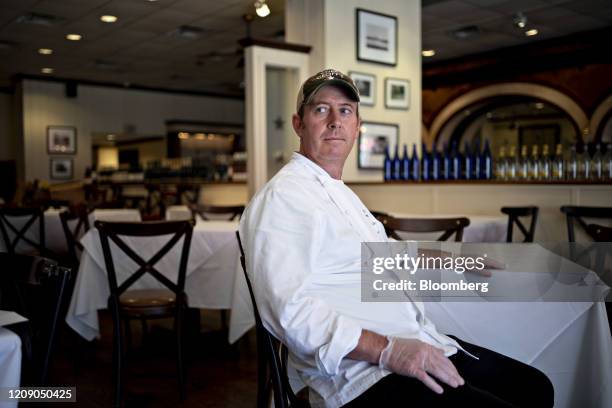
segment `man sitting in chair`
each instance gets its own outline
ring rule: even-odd
[[[248,271],[264,326],[288,347],[292,364],[310,389],[310,403],[315,406],[453,406],[462,405],[494,407],[528,406],[549,407],[553,405],[553,388],[547,377],[537,369],[497,353],[441,334],[427,317],[423,303],[408,300],[403,303],[361,303],[361,263],[360,242],[387,241],[384,228],[370,213],[361,201],[342,181],[342,169],[360,130],[359,92],[351,79],[340,72],[329,69],[320,72],[306,80],[300,89],[292,124],[300,140],[300,150],[253,198],[241,221],[240,231],[245,247]]]

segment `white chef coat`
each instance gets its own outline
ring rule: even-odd
[[[357,346],[363,328],[380,334],[418,339],[444,349],[447,356],[456,353],[458,345],[455,341],[437,332],[433,324],[425,318],[423,303],[409,300],[403,303],[361,302],[361,242],[387,241],[384,228],[371,214],[355,194],[340,180],[333,179],[326,171],[301,154],[295,152],[290,160],[252,199],[241,220],[240,231],[244,246],[248,271],[264,326],[289,348],[291,362],[302,379],[311,389],[311,404],[315,406],[337,407],[347,403],[358,396],[389,373],[378,366],[344,357]]]

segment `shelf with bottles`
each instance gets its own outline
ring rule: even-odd
[[[593,145],[590,154],[587,146],[572,146],[564,151],[563,146],[558,144],[553,155],[548,145],[521,146],[519,156],[516,146],[502,146],[496,160],[492,155],[487,139],[482,149],[478,143],[471,145],[465,142],[463,151],[459,150],[455,142],[439,151],[435,150],[428,151],[423,143],[420,157],[415,143],[412,147],[412,154],[408,154],[408,147],[404,145],[401,157],[397,145],[393,157],[387,149],[384,162],[383,173],[385,182],[484,182],[531,184],[612,184],[612,144],[608,144],[603,151],[601,144]]]

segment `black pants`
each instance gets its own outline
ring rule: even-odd
[[[428,407],[552,407],[554,391],[551,383],[545,374],[533,367],[492,351],[460,340],[455,338],[464,349],[478,357],[479,361],[460,351],[450,358],[466,384],[455,389],[436,380],[444,389],[443,395],[436,394],[416,379],[395,374],[388,375],[354,400],[348,403],[345,407],[391,407],[395,406]]]

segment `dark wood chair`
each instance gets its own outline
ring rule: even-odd
[[[289,383],[287,372],[287,348],[270,333],[263,325],[258,309],[252,286],[246,270],[246,266],[245,255],[238,230],[236,234],[240,250],[240,260],[252,303],[256,326],[257,346],[258,385],[257,400],[257,408],[267,408],[269,404],[270,392],[272,392],[274,404],[275,408],[300,407],[309,406],[307,399],[299,398],[295,395]]]
[[[4,207],[0,209],[0,230],[5,247],[6,252],[13,254],[18,251],[32,255],[48,255],[45,244],[45,230],[44,213],[41,207],[19,208]],[[27,235],[29,231],[38,228],[38,241]],[[28,217],[23,225],[19,227],[16,218],[22,219]],[[28,250],[16,247],[22,242]]]
[[[93,224],[99,230],[110,291],[108,305],[113,317],[113,371],[115,399],[115,406],[120,406],[122,398],[124,342],[121,327],[122,321],[125,325],[127,337],[130,333],[129,326],[131,320],[136,319],[141,320],[174,317],[174,329],[176,334],[178,378],[181,400],[185,395],[182,347],[182,339],[184,315],[188,300],[184,291],[188,259],[193,229],[193,221],[179,221],[132,223],[116,223],[97,221]],[[146,261],[124,242],[119,236],[151,237],[173,234],[169,241],[152,257]],[[167,254],[178,242],[184,237],[178,266],[177,282],[173,282],[155,268],[155,264]],[[122,283],[118,284],[116,272],[110,247],[110,240],[140,267],[128,276]],[[143,290],[129,290],[129,288],[145,274],[150,274],[167,289]]]
[[[591,235],[587,229],[588,225],[584,218],[607,219],[612,219],[612,207],[599,207],[577,206],[561,206],[560,211],[565,214],[566,218],[569,242],[576,242],[575,238],[576,238],[574,225],[574,221],[588,234],[591,239],[595,240],[595,236]]]
[[[593,237],[595,242],[602,243],[609,243],[604,246],[598,246],[596,249],[596,265],[595,269],[602,279],[608,286],[612,286],[612,270],[605,270],[606,262],[606,258],[612,258],[612,252],[611,248],[612,244],[612,227],[610,227],[594,224],[589,224],[586,229],[589,236]],[[610,329],[612,332],[612,302],[607,301],[606,304],[606,309]]]
[[[522,233],[524,237],[523,242],[534,242],[535,231],[539,210],[538,206],[527,206],[525,207],[502,207],[500,211],[508,216],[508,224],[506,242],[513,242],[513,234],[514,226],[515,224]],[[530,217],[529,229],[525,227],[520,218],[521,217]]]
[[[61,266],[53,260],[36,256],[4,253],[0,253],[0,263],[3,269],[0,275],[0,309],[13,311],[27,318],[27,322],[6,326],[19,335],[22,341],[23,356],[22,385],[35,386],[47,385],[48,374],[54,351],[55,340],[64,315],[62,311],[62,305],[66,304],[68,294],[67,285],[70,278],[71,270]]]
[[[70,264],[78,267],[80,256],[83,250],[83,246],[79,241],[80,237],[86,233],[90,229],[88,208],[85,204],[79,204],[68,210],[63,211],[59,214],[62,227],[67,243],[69,260]],[[74,224],[71,229],[70,223]]]
[[[392,232],[392,231],[387,228],[386,225],[386,220],[393,217],[389,214],[384,212],[374,210],[370,210],[370,212],[376,219],[382,223],[385,228],[385,231],[387,236],[391,236]]]
[[[453,218],[401,218],[389,217],[383,221],[383,225],[390,231],[389,237],[399,240],[404,240],[398,234],[398,232],[412,232],[417,233],[444,232],[436,241],[447,241],[454,233],[456,242],[461,242],[463,237],[463,231],[470,223],[469,219],[465,217]]]
[[[211,220],[211,218],[207,216],[212,214],[219,215],[227,215],[227,220],[233,220],[237,218],[239,219],[244,211],[245,207],[244,205],[228,206],[202,205],[192,205],[190,208],[192,212],[192,216],[194,219],[197,214],[204,220]]]

